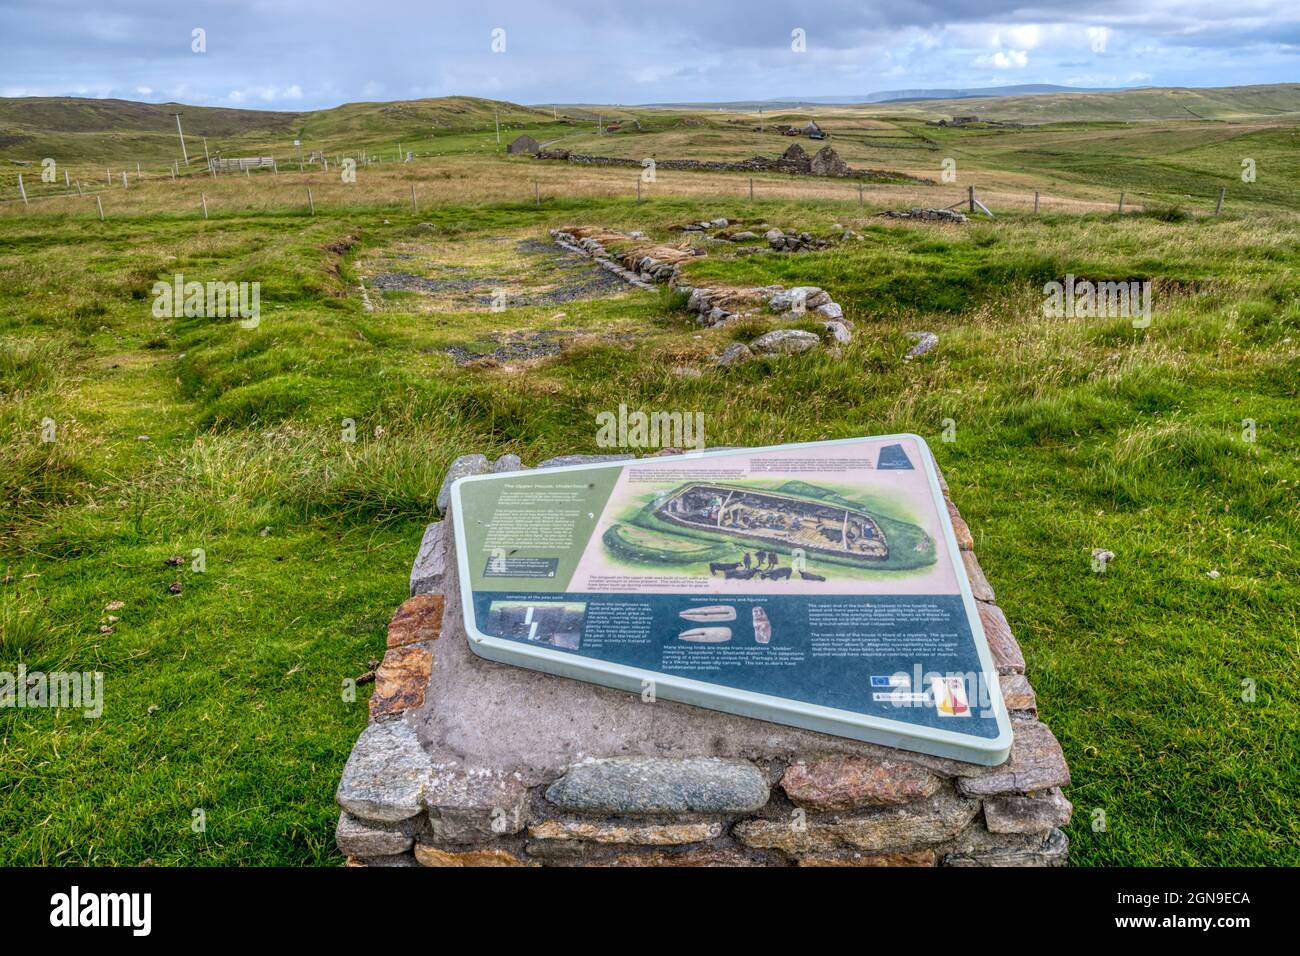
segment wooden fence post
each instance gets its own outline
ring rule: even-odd
[[[79,179],[75,183],[79,196],[83,194]]]
[[[752,202],[754,198],[754,182],[753,177],[750,177],[749,182],[749,200]]]
[[[310,188],[307,188],[307,195],[309,207],[309,211],[310,215],[315,216],[314,203],[311,192]]]
[[[864,190],[863,185],[860,181],[858,184],[858,193],[859,205],[860,207],[864,206]]]
[[[205,221],[209,218],[205,192],[201,194],[202,208]]]
[[[975,190],[973,185],[968,186],[968,204],[969,212],[973,214],[976,209]]]
[[[70,175],[67,169],[65,167],[65,188],[71,189]]]
[[[99,217],[100,221],[104,221],[105,216],[104,215],[101,198],[99,195],[96,195],[96,199]]]
[[[1216,204],[1215,214],[1216,216],[1220,215],[1226,195],[1226,186],[1221,186],[1219,192]]]
[[[21,172],[18,175],[18,185],[21,196],[25,206],[29,206],[29,204],[25,190]]]
[[[124,170],[122,173],[122,184],[124,189],[128,189],[128,179],[127,172]]]
[[[640,205],[641,199],[641,180],[638,176],[637,181],[636,203]]]
[[[1034,196],[1034,215],[1038,216],[1040,209],[1040,195],[1038,191],[1035,191]]]
[[[1124,210],[1125,191],[1121,191],[1119,198],[1118,207],[1118,213],[1122,215]]]
[[[539,183],[536,179],[534,183],[535,191],[535,205],[540,206],[540,188]]]
[[[414,182],[411,186],[411,200],[413,212],[418,213],[418,209],[415,184],[414,186]]]

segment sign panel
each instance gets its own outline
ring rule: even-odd
[[[928,447],[918,435],[891,436],[700,453],[462,478],[451,489],[466,630],[472,650],[485,658],[636,692],[645,700],[663,698],[920,752],[986,764],[999,764],[1009,752],[1012,730]]]

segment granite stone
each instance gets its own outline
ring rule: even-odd
[[[697,813],[739,814],[753,812],[768,802],[769,790],[762,773],[749,761],[711,757],[666,758],[646,757],[614,757],[593,760],[572,767],[546,791],[546,800],[569,811],[582,813],[631,815]]]
[[[414,729],[402,719],[372,723],[367,726],[358,739],[346,763],[336,794],[338,805],[353,815],[369,821],[395,822],[415,816],[423,809],[423,799],[431,777],[431,765]]]
[[[410,594],[413,596],[440,590],[447,570],[447,555],[448,551],[444,531],[449,526],[443,521],[437,521],[426,526],[422,541],[410,574]]]
[[[904,760],[846,755],[833,755],[809,761],[793,763],[782,775],[780,786],[797,806],[816,811],[848,811],[868,806],[899,805],[929,798],[942,786],[942,779],[922,766]]]

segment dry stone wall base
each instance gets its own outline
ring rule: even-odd
[[[768,313],[798,320],[806,317],[819,321],[832,345],[848,344],[852,339],[852,323],[845,318],[842,307],[819,287],[802,286],[786,289],[778,285],[745,289],[712,289],[688,287],[679,283],[680,265],[693,255],[673,245],[636,249],[618,261],[606,248],[602,240],[643,238],[640,233],[618,233],[592,226],[549,230],[554,240],[564,248],[589,257],[638,288],[651,289],[655,283],[665,283],[688,295],[687,308],[702,326],[714,327],[733,321]],[[742,350],[730,345],[715,361],[722,368],[741,364],[760,355],[795,355],[821,346],[820,338],[802,330],[775,330],[756,339]],[[786,233],[774,228],[766,236],[773,249],[784,251],[824,247],[827,243],[804,233]],[[453,464],[453,469],[487,468],[481,456],[465,456]],[[685,231],[700,231],[730,224],[726,218],[683,225]]]
[[[838,178],[852,178],[878,182],[933,184],[933,180],[915,177],[888,170],[850,168],[829,145],[821,148],[815,156],[791,156],[789,149],[782,157],[774,159],[760,156],[737,162],[673,159],[655,160],[655,169],[690,171],[725,172],[780,172],[792,175],[809,175]],[[644,168],[644,160],[622,157],[613,157],[574,153],[566,149],[541,150],[534,154],[536,159],[563,161],[578,165]]]
[[[1058,741],[1036,717],[1035,693],[1024,675],[1024,658],[975,558],[971,533],[950,499],[948,505],[972,581],[1013,724],[1014,742],[1008,761],[993,768],[918,754],[662,701],[647,706],[634,695],[477,659],[465,643],[451,518],[429,524],[411,574],[411,597],[394,612],[371,706],[371,720],[346,763],[336,794],[341,811],[335,839],[349,866],[1061,866],[1068,860],[1068,842],[1062,831],[1073,809],[1061,790],[1071,779]],[[630,454],[550,458],[538,467],[629,459]],[[491,467],[483,456],[468,456],[472,474]]]

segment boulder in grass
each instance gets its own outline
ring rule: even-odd
[[[796,329],[779,329],[767,333],[750,343],[751,348],[758,353],[768,355],[794,355],[803,353],[818,347],[820,343],[818,336],[810,332]]]
[[[726,347],[718,358],[716,364],[721,367],[733,367],[754,359],[754,354],[750,347],[742,343],[732,343]]]

